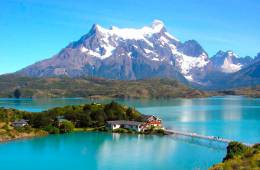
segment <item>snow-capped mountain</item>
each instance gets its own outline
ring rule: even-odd
[[[182,43],[168,32],[161,21],[155,20],[150,27],[146,26],[140,29],[124,28],[118,28],[113,26],[109,29],[104,28],[99,25],[94,25],[88,34],[84,35],[81,39],[70,44],[56,55],[49,59],[39,62],[19,71],[20,74],[39,77],[48,76],[64,75],[72,77],[85,75],[94,76],[98,76],[117,79],[136,79],[152,77],[156,76],[171,77],[184,80],[184,77],[189,80],[193,80],[193,72],[202,68],[209,62],[208,55],[198,43],[193,40]]]
[[[232,73],[236,72],[240,70],[251,63],[254,60],[250,57],[240,58],[238,55],[231,51],[225,51],[227,52],[222,51],[218,51],[217,54],[210,58],[211,62],[210,64],[212,65],[214,71],[217,71],[225,73]]]
[[[206,52],[196,40],[189,40],[183,43],[174,36],[169,33],[165,27],[162,21],[156,20],[149,26],[137,29],[131,28],[119,28],[114,26],[109,29],[104,28],[96,24],[92,26],[91,30],[77,41],[71,43],[57,54],[51,58],[34,64],[17,72],[19,74],[36,77],[61,76],[77,77],[80,76],[91,76],[115,79],[126,79],[130,80],[154,77],[168,77],[175,78],[183,82],[190,82],[202,85],[208,85],[210,83],[206,76],[213,72],[217,72],[220,74],[228,74],[236,72],[243,68],[252,62],[252,58],[240,58],[234,53],[230,51],[225,52],[220,51],[214,56],[210,58]]]

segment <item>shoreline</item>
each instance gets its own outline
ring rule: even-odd
[[[46,137],[50,135],[59,135],[75,133],[81,133],[86,132],[84,133],[91,132],[104,132],[112,134],[115,133],[119,134],[136,135],[168,135],[165,133],[159,133],[155,131],[153,132],[145,133],[135,132],[133,131],[121,132],[106,130],[98,130],[101,128],[75,128],[72,132],[66,133],[55,134],[51,134],[46,131],[43,131],[47,134],[43,134],[28,136],[24,136],[18,137],[7,139],[1,139],[0,137],[0,144],[2,144],[10,142],[17,141],[25,139],[29,139],[42,137]]]
[[[45,134],[43,135],[28,136],[24,136],[8,139],[0,139],[0,144],[8,143],[11,142],[16,141],[29,139],[43,137],[50,135],[51,134]]]
[[[214,95],[215,94],[206,96],[188,97],[119,97],[107,96],[91,97],[93,96],[85,97],[74,97],[76,98],[70,97],[66,97],[62,96],[58,97],[25,97],[21,98],[7,97],[0,96],[0,100],[35,100],[54,99],[62,99],[67,100],[65,99],[86,100],[125,100],[158,100],[162,99],[166,100],[177,99],[197,99],[215,97],[224,97],[231,96],[242,97],[251,98],[255,99],[260,98],[259,96],[255,96],[242,94],[232,94],[234,95],[226,94],[218,94]]]

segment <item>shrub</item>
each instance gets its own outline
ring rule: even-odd
[[[54,126],[50,125],[45,128],[43,129],[46,131],[51,134],[59,134],[60,133],[60,129]]]
[[[16,127],[15,130],[17,130],[19,132],[29,133],[33,131],[33,129],[28,125],[27,125],[23,127]]]
[[[60,129],[60,133],[67,133],[72,132],[74,128],[75,128],[73,123],[70,121],[66,120],[62,122],[59,128]]]
[[[230,142],[227,148],[227,154],[225,158],[224,157],[224,161],[231,159],[238,156],[242,156],[246,151],[247,149],[248,151],[248,147],[242,144],[243,143],[235,142]]]
[[[10,130],[8,124],[9,123],[5,123],[5,125],[3,127],[4,130],[9,131]]]

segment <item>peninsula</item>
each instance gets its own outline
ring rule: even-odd
[[[43,112],[35,113],[10,109],[0,108],[0,142],[23,138],[52,134],[67,133],[75,131],[92,131],[96,130],[101,131],[108,131],[122,133],[142,133],[146,134],[157,133],[163,133],[163,127],[160,119],[154,116],[144,115],[133,108],[122,105],[115,102],[112,102],[108,104],[101,104],[95,103],[76,106],[69,106],[54,108]]]

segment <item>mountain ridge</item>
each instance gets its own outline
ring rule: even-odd
[[[174,36],[168,33],[163,22],[156,19],[151,26],[145,26],[139,29],[129,28],[119,28],[114,26],[109,29],[104,28],[97,24],[94,24],[88,33],[84,35],[78,40],[70,43],[57,54],[50,58],[31,65],[15,73],[23,76],[40,77],[65,76],[72,77],[89,76],[123,80],[135,80],[156,77],[164,77],[173,78],[178,80],[185,84],[189,83],[201,86],[213,86],[214,82],[209,78],[212,74],[220,77],[227,74],[232,74],[254,63],[256,59],[249,57],[241,58],[232,51],[219,51],[216,55],[209,57],[207,53],[199,43],[195,40],[189,40],[182,43]]]

